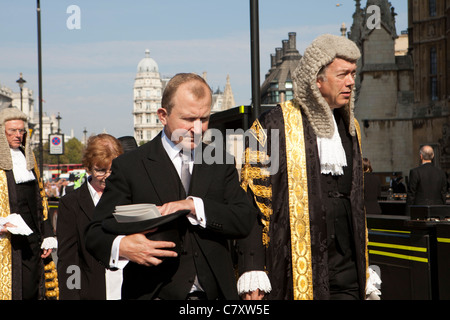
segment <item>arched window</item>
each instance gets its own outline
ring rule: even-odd
[[[437,13],[436,12],[436,0],[429,0],[429,16],[431,17],[435,17]]]
[[[438,68],[437,63],[437,52],[435,47],[431,47],[430,50],[430,92],[431,100],[434,101],[439,100],[438,89],[438,77],[437,72]]]

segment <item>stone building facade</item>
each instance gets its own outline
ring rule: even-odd
[[[449,41],[450,29],[450,0],[409,0],[409,19],[408,23],[409,45],[414,64],[414,73],[413,144],[417,150],[421,144],[432,143],[436,151],[436,164],[450,173],[450,103],[450,45]]]
[[[395,25],[395,10],[387,0],[368,0],[365,8],[361,8],[360,0],[355,0],[356,8],[353,18],[353,24],[349,33],[349,38],[356,42],[362,53],[358,68],[355,114],[361,125],[364,156],[370,159],[376,172],[398,172],[407,176],[411,168],[419,165],[418,151],[422,145],[429,144],[434,147],[436,155],[435,164],[450,173],[450,130],[448,120],[449,81],[446,76],[448,68],[449,54],[447,41],[450,1],[418,0],[409,0],[408,5],[409,16],[407,32],[403,32],[398,37]],[[377,5],[381,10],[381,21],[378,28],[369,28],[367,22],[369,15],[366,10],[371,5]],[[408,34],[408,48],[399,48],[405,39]]]
[[[150,52],[147,48],[145,52],[145,56],[139,63],[137,67],[137,72],[134,84],[133,96],[134,96],[133,112],[134,122],[134,135],[138,145],[155,137],[163,127],[159,120],[156,112],[161,106],[162,93],[166,82],[168,82],[161,79],[158,66],[154,59],[150,58]]]
[[[358,72],[356,80],[355,115],[361,126],[363,151],[363,156],[369,158],[375,171],[385,176],[387,185],[394,174],[401,174],[407,177],[410,169],[419,165],[418,151],[423,144],[431,144],[435,150],[435,164],[450,174],[450,124],[449,120],[450,80],[450,43],[447,39],[450,32],[450,0],[408,0],[408,30],[396,31],[396,10],[388,0],[366,0],[366,7],[362,8],[360,0],[355,0],[355,11],[353,15],[353,23],[347,35],[345,24],[340,29],[342,36],[347,36],[357,44],[363,54],[358,63]],[[291,76],[301,57],[295,47],[296,34],[291,32],[288,40],[282,40],[282,47],[276,48],[275,53],[271,55],[271,66],[261,87],[262,104],[274,105],[292,98]],[[375,4],[380,10],[380,20],[378,26],[371,25],[373,12],[367,9]]]
[[[395,12],[388,1],[382,0],[367,0],[367,8],[361,8],[360,1],[356,1],[356,8],[353,18],[353,24],[350,29],[349,38],[359,46],[362,54],[358,67],[355,107],[355,116],[360,123],[362,134],[363,156],[369,158],[375,171],[382,172],[399,172],[406,173],[415,165],[412,138],[412,125],[411,121],[413,97],[413,65],[411,56],[407,54],[396,53],[396,41],[398,37],[395,22]],[[371,14],[366,9],[371,5],[376,5],[380,8],[381,18],[379,26],[372,28],[368,28],[368,20]]]
[[[265,80],[261,86],[261,102],[264,104],[275,104],[284,102],[293,98],[293,90],[292,75],[302,57],[296,48],[296,33],[291,31],[288,35],[288,39],[282,40],[282,47],[275,48],[275,53],[270,55],[271,67],[265,76]]]
[[[145,56],[138,64],[133,90],[133,95],[134,99],[133,104],[134,132],[134,137],[139,145],[151,140],[160,132],[163,127],[158,118],[157,111],[161,106],[162,95],[165,87],[170,78],[161,76],[158,65],[155,60],[150,57],[150,52],[147,48],[145,52]],[[211,113],[226,110],[235,106],[235,101],[230,82],[230,77],[227,75],[226,84],[223,91],[218,87],[212,94],[212,100]],[[202,77],[206,80],[207,73],[203,72]]]

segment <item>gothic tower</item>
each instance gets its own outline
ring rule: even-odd
[[[365,8],[361,8],[360,0],[355,0],[356,5],[353,24],[350,30],[349,36],[360,48],[362,55],[358,63],[357,86],[357,93],[355,103],[355,116],[361,124],[362,134],[363,155],[370,159],[375,171],[382,172],[401,172],[406,175],[415,162],[412,138],[413,127],[411,122],[413,98],[413,67],[411,55],[396,55],[395,42],[398,37],[395,25],[395,11],[390,2],[386,0],[368,0]]]

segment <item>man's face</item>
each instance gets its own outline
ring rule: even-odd
[[[188,82],[179,86],[173,98],[173,107],[169,115],[164,107],[158,110],[158,115],[162,124],[165,126],[164,130],[168,138],[185,149],[193,149],[201,142],[201,138],[203,134],[208,128],[211,106],[211,95],[208,88],[202,84],[205,89],[205,95],[199,98],[194,95],[190,89],[192,83]]]
[[[317,85],[322,95],[329,105],[331,109],[340,108],[349,103],[353,87],[355,83],[356,67],[356,63],[347,61],[339,58],[336,58],[328,67],[326,71],[324,80],[320,79],[317,80]]]
[[[16,149],[20,147],[22,145],[23,139],[25,132],[25,124],[23,120],[10,120],[5,122],[5,132],[8,143],[10,147],[11,148]]]

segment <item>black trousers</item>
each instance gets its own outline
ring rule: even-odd
[[[37,300],[38,296],[40,280],[42,274],[41,265],[41,261],[40,254],[41,256],[40,242],[38,237],[35,232],[27,236],[19,236],[20,245],[22,262],[22,300]]]
[[[33,231],[29,236],[19,236],[20,248],[22,255],[22,300],[33,300],[38,299],[38,295],[40,280],[43,271],[41,264],[40,234],[33,218],[37,211],[36,194],[36,186],[34,181],[24,183],[16,184],[16,188],[19,213],[27,224]]]

